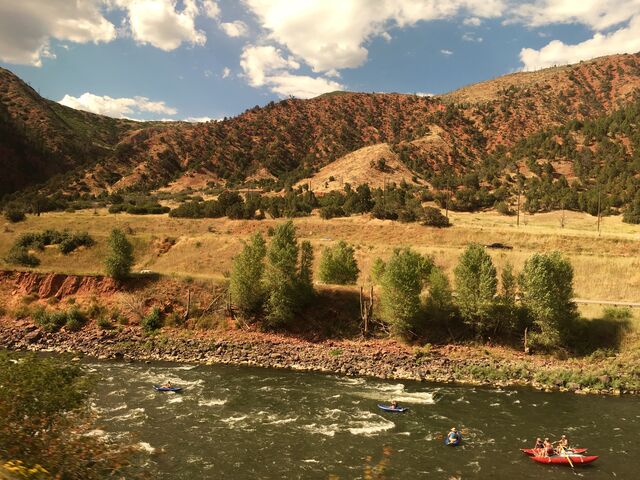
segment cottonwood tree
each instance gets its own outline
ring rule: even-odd
[[[122,281],[129,276],[134,262],[133,247],[123,232],[118,229],[113,229],[108,239],[109,254],[105,260],[106,271],[107,275],[118,281]]]
[[[313,250],[309,242],[303,242],[302,247],[298,245],[295,228],[292,222],[288,221],[276,227],[267,252],[267,261],[264,276],[264,286],[267,297],[266,304],[266,325],[270,327],[278,327],[291,322],[299,310],[309,301],[313,294],[312,273]],[[300,250],[302,253],[299,260]]]
[[[351,284],[355,284],[358,278],[359,270],[355,257],[355,250],[352,246],[343,241],[339,241],[335,246],[325,248],[322,253],[319,269],[319,275],[321,280],[326,283],[344,285]]]
[[[453,294],[448,277],[440,268],[434,266],[431,271],[428,278],[429,292],[426,302],[426,311],[429,319],[438,322],[444,322],[448,320],[453,316],[455,309],[453,298]]]
[[[570,331],[577,314],[577,308],[573,300],[573,268],[570,262],[558,252],[535,254],[526,261],[519,280],[523,304],[538,330],[535,339],[540,345],[548,347],[555,347],[568,344]]]
[[[241,253],[234,258],[230,279],[230,293],[232,301],[244,317],[248,317],[253,316],[259,313],[263,306],[265,293],[262,284],[262,279],[265,267],[264,262],[266,251],[266,243],[262,235],[258,232],[251,237],[249,243],[246,243]]]
[[[430,257],[426,257],[408,248],[395,250],[385,266],[381,281],[380,312],[381,318],[390,328],[392,335],[406,338],[413,334],[422,316],[423,310],[420,296],[429,275],[433,267],[433,261]]]
[[[483,335],[489,332],[495,326],[492,312],[494,305],[494,300],[497,290],[497,272],[491,258],[487,253],[482,245],[473,243],[469,245],[460,257],[459,262],[454,271],[455,275],[456,302],[459,308],[461,316],[465,323],[470,326],[477,335]]]

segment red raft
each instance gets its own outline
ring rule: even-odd
[[[574,449],[569,449],[567,453],[571,456],[571,455],[576,454],[581,455],[579,454],[584,454],[587,450],[587,448],[572,448]],[[538,454],[538,449],[529,449],[524,448],[520,449],[523,453],[530,456],[534,456]]]
[[[562,464],[578,466],[591,463],[598,459],[598,456],[589,456],[577,455],[572,455],[567,456],[561,455],[554,455],[549,457],[533,456],[529,457],[533,460],[539,463],[546,464]]]

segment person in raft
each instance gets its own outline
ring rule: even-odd
[[[556,442],[558,445],[558,450],[562,452],[563,451],[569,450],[569,443],[568,439],[566,435],[562,435],[560,439]]]
[[[390,404],[391,408],[396,409],[398,408],[398,402],[396,400],[392,400]]]
[[[163,385],[160,386],[163,388],[172,388],[172,385],[170,381],[165,382]]]
[[[460,435],[455,427],[452,427],[448,435],[448,442],[456,444],[455,443],[459,442],[461,438]]]
[[[542,454],[544,451],[544,443],[542,439],[538,437],[536,440],[534,448],[537,454]]]
[[[545,457],[554,456],[555,452],[553,445],[550,441],[549,438],[545,438],[543,446],[544,454]]]

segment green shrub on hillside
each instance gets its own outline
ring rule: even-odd
[[[146,334],[150,334],[160,329],[163,324],[163,320],[161,312],[158,307],[154,307],[146,316],[142,318],[141,322],[141,326]]]
[[[113,229],[108,239],[108,244],[110,251],[105,261],[107,275],[118,281],[122,281],[129,276],[132,266],[134,262],[133,247],[121,230]]]
[[[343,285],[350,284],[355,284],[358,278],[359,270],[355,257],[355,249],[350,245],[343,241],[339,241],[335,246],[325,248],[322,253],[319,269],[319,276],[321,280],[326,283]]]

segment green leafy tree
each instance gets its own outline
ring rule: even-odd
[[[267,252],[267,260],[264,277],[265,290],[267,295],[266,308],[266,325],[272,327],[277,327],[291,322],[299,305],[300,294],[298,290],[299,284],[298,256],[300,250],[297,241],[295,228],[292,222],[288,221],[276,227]]]
[[[453,292],[447,275],[439,268],[434,266],[431,271],[428,278],[429,292],[426,303],[426,311],[429,318],[437,322],[444,322],[452,318],[455,311],[455,305],[453,299]]]
[[[241,253],[234,258],[230,279],[230,293],[232,300],[243,316],[248,317],[258,314],[261,310],[263,306],[265,293],[261,283],[265,268],[264,263],[266,252],[266,242],[260,233],[256,233],[251,238],[250,242],[245,245]]]
[[[386,264],[381,258],[377,257],[373,262],[371,269],[370,276],[372,281],[377,284],[381,283],[386,267]]]
[[[489,332],[495,325],[492,313],[494,305],[494,298],[497,292],[497,272],[491,258],[487,253],[482,245],[476,244],[470,244],[460,257],[458,264],[455,269],[456,302],[463,320],[479,335],[483,335]]]
[[[319,269],[319,275],[321,280],[326,283],[345,285],[348,284],[355,284],[358,278],[359,270],[355,257],[355,250],[352,246],[343,241],[339,241],[335,246],[325,248],[322,253]]]
[[[568,346],[568,341],[573,323],[577,315],[577,308],[573,300],[573,268],[570,262],[558,252],[535,254],[526,261],[520,277],[520,288],[522,295],[522,303],[531,317],[538,331],[535,339],[542,345],[547,347]]]
[[[129,276],[134,262],[133,247],[122,231],[118,229],[113,229],[108,239],[108,244],[110,252],[105,261],[107,275],[118,281],[123,280]]]
[[[19,460],[31,467],[39,465],[48,473],[36,478],[49,478],[95,480],[114,476],[118,478],[140,478],[124,466],[134,459],[124,444],[108,444],[90,434],[96,427],[90,405],[90,385],[81,366],[57,357],[41,357],[34,354],[16,355],[0,351],[0,458],[4,460]],[[4,470],[0,469],[0,477],[4,478]]]
[[[382,287],[380,300],[381,308],[380,314],[382,319],[389,327],[393,335],[405,338],[410,337],[415,331],[418,326],[422,312],[422,307],[420,296],[433,266],[432,258],[423,256],[408,248],[394,250],[393,255],[386,264],[381,282]]]

